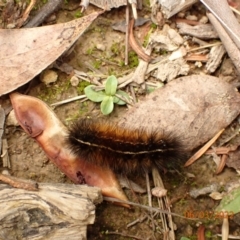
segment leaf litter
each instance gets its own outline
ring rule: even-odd
[[[239,98],[238,94],[231,85],[218,78],[214,78],[203,75],[204,69],[190,64],[191,68],[191,72],[201,73],[201,76],[195,76],[184,78],[168,83],[166,87],[154,93],[141,103],[141,110],[137,105],[131,109],[131,115],[127,112],[122,117],[122,113],[115,112],[116,117],[120,113],[120,123],[132,126],[141,122],[141,125],[148,127],[155,125],[159,126],[167,132],[173,132],[174,134],[183,138],[183,143],[186,148],[192,150],[201,145],[208,140],[221,129],[226,127],[237,117],[239,112],[238,105]],[[26,144],[26,138],[25,134],[10,128],[7,137],[10,143],[10,158],[13,165],[11,170],[14,175],[41,181],[55,181],[63,182],[68,181],[61,175],[58,170],[49,164],[47,159],[41,155],[38,148],[29,138]],[[202,185],[210,182],[225,181],[230,178],[234,178],[235,174],[226,169],[222,175],[217,177],[214,174],[215,168],[205,159],[200,159],[198,165],[194,164],[186,170],[195,173],[196,177],[194,183],[181,172],[178,177],[173,172],[163,176],[163,180],[170,192],[171,197],[175,196],[179,194],[184,196],[185,191],[191,188],[191,184],[198,184]],[[140,212],[130,213],[111,205],[101,205],[98,210],[96,224],[89,228],[89,239],[104,239],[109,229],[118,230],[120,229],[125,237],[129,235],[133,236],[139,234],[138,227],[130,229],[126,232],[122,219],[136,218]],[[44,98],[41,93],[48,90],[53,96],[52,100],[48,103],[52,103],[57,99],[61,100],[65,98],[76,97],[77,93],[76,88],[69,87],[67,91],[58,92],[54,90],[63,86],[62,82],[66,81],[66,75],[60,74],[59,80],[48,88],[41,84],[30,90],[30,93],[36,96]],[[191,208],[194,212],[201,211],[207,211],[210,199],[201,198],[201,205],[199,205],[199,199],[195,202],[189,198],[182,197],[182,201],[177,202],[172,210],[182,214]],[[57,109],[55,111],[65,124],[69,124],[67,118],[77,118],[73,111],[79,111],[79,106],[84,109],[84,105],[75,102]],[[83,63],[86,58],[93,65],[93,57],[85,55],[90,45],[83,42],[75,47],[77,54],[75,52],[75,57],[83,56]],[[140,225],[145,240],[150,236],[154,239],[151,233],[155,232],[158,240],[158,231],[151,229],[145,222]],[[99,113],[99,107],[87,107],[84,115],[93,115],[97,116]],[[187,233],[179,229],[185,229],[188,223],[183,224],[174,219],[177,223],[179,237]],[[108,74],[109,69],[113,67],[103,62],[100,68],[103,76]],[[118,39],[123,39],[121,35],[109,31],[114,35],[110,38],[103,39],[105,44],[119,36]],[[82,70],[76,60],[66,58],[69,63],[73,65],[75,69]],[[101,32],[98,36],[95,31],[92,38],[92,47],[101,37]],[[97,70],[94,74],[89,74],[88,77],[91,81],[93,78],[104,79],[96,75]],[[116,10],[111,13],[114,20],[119,12],[123,14],[120,10]],[[146,77],[146,73],[143,73],[141,79],[138,83],[143,83]],[[138,183],[144,186],[142,178],[136,178]],[[234,122],[233,128],[238,129],[238,122]],[[130,79],[127,85],[132,83],[136,77]],[[141,201],[146,202],[145,196],[141,196]],[[117,221],[115,216],[122,216],[122,218]],[[28,169],[27,173],[20,169]],[[147,77],[154,81],[151,76],[147,75]],[[177,106],[181,106],[181,111],[179,111]],[[114,234],[112,239],[117,239]],[[154,98],[158,100],[156,105]],[[131,196],[131,190],[127,193]],[[231,132],[231,128],[226,130]],[[13,139],[18,139],[18,143]],[[18,159],[22,159],[19,164]],[[174,188],[178,189],[175,193]],[[45,68],[45,65],[39,72]],[[83,69],[87,70],[85,65]],[[110,214],[113,210],[114,214]],[[109,234],[108,238],[111,239]]]

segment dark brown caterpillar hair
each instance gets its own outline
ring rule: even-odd
[[[147,171],[151,170],[152,166],[156,166],[158,169],[162,169],[168,165],[183,157],[183,155],[179,141],[164,133],[156,130],[152,131],[148,131],[144,129],[126,129],[122,128],[115,123],[100,119],[89,119],[81,119],[72,125],[69,131],[68,141],[71,149],[79,158],[86,160],[101,166],[107,166],[117,173],[127,174]]]

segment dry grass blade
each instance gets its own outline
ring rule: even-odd
[[[61,101],[51,104],[52,107],[56,107],[67,103],[83,99],[87,99],[86,96],[87,95],[82,95],[78,96],[68,99]]]
[[[211,140],[210,140],[199,150],[186,162],[184,166],[186,167],[189,166],[202,156],[214,142],[215,142],[225,129],[220,130]]]
[[[174,225],[173,223],[171,214],[168,214],[160,213],[160,215],[162,222],[163,233],[164,235],[166,240],[174,240],[175,238],[174,229]],[[160,175],[157,169],[155,167],[152,171],[153,179],[155,187],[160,187],[164,188],[164,186]],[[167,196],[165,196],[163,197],[158,199],[159,208],[163,210],[166,210],[166,208],[168,212],[171,212],[170,206],[170,202]]]

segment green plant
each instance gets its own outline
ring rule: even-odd
[[[109,114],[113,111],[114,107],[114,103],[120,105],[125,105],[127,100],[129,100],[129,95],[125,92],[117,89],[118,82],[116,76],[112,75],[107,78],[105,85],[105,89],[103,90],[97,91],[94,85],[90,85],[85,88],[84,91],[87,98],[94,102],[101,102],[101,111],[104,115],[108,115]],[[126,99],[126,101],[123,100]]]
[[[74,15],[75,18],[79,18],[82,17],[82,12],[79,10],[77,10]]]

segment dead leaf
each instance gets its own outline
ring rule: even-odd
[[[238,170],[240,169],[240,160],[239,162],[240,154],[240,149],[238,146],[237,150],[234,151],[229,153],[228,156],[229,156],[226,161],[226,164],[227,166],[235,169]]]
[[[191,150],[201,145],[207,141],[223,128],[227,126],[236,118],[239,113],[239,106],[240,98],[239,94],[234,87],[218,78],[207,76],[193,75],[174,80],[163,87],[150,94],[144,102],[139,103],[129,111],[127,113],[120,121],[121,126],[129,128],[135,127],[133,128],[143,127],[152,130],[158,130],[179,138],[183,146],[187,150]]]
[[[1,48],[0,57],[0,69],[1,73],[0,90],[0,96],[10,92],[21,86],[29,81],[57,59],[64,51],[68,50],[71,46],[83,33],[92,22],[100,13],[95,12],[82,18],[65,23],[35,28],[23,29],[0,29],[0,44]]]

